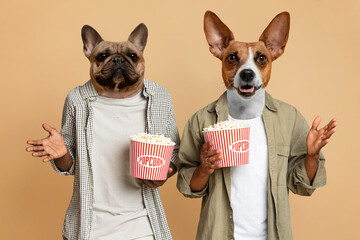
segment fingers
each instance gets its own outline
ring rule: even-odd
[[[213,147],[213,142],[209,141],[211,142],[204,143],[200,151],[200,157],[202,168],[205,172],[212,172],[213,170],[214,169],[221,168],[221,164],[220,164],[217,162],[223,159],[222,152],[220,149],[211,149],[212,145]]]
[[[49,149],[49,136],[45,138],[40,140],[29,140],[28,139],[27,144],[32,145],[32,146],[26,148],[27,153],[28,152],[33,152],[32,155],[34,157],[45,157],[42,162],[48,162],[54,159],[58,154],[50,147]],[[57,132],[56,129],[52,128],[51,126],[45,123],[42,126],[45,131],[49,132],[50,136]]]
[[[219,163],[223,158],[221,151],[222,150],[216,149],[218,150],[212,150],[209,154],[208,153],[206,158],[205,156],[201,158],[201,166],[202,164],[205,169],[213,169],[220,168],[221,166]]]
[[[155,180],[151,182],[157,187],[159,187],[163,185],[166,181],[167,180]]]
[[[200,152],[205,152],[209,150],[213,145],[213,142],[211,141],[209,142],[207,142],[203,144],[200,150]]]
[[[326,139],[331,137],[331,136],[336,130],[337,123],[335,118],[334,118],[322,129],[323,131],[323,138]]]
[[[155,188],[156,186],[152,183],[150,182],[152,181],[142,179],[141,180],[143,183],[144,184],[148,186],[148,187]]]
[[[329,143],[330,139],[331,136],[335,133],[336,129],[334,126],[333,128],[332,128],[328,131],[325,133],[324,134],[323,139],[321,141],[321,148],[325,146],[325,145]]]
[[[36,146],[28,147],[26,149],[27,152],[31,152],[34,151],[32,152],[43,151],[44,149],[44,148],[41,144],[40,146]]]
[[[212,162],[213,163],[209,163],[207,167],[210,169],[215,169],[222,168],[221,164],[220,163],[216,163]]]
[[[328,124],[328,129],[332,129],[336,128],[337,124],[337,121],[334,117]]]
[[[176,172],[172,167],[169,167],[167,175],[167,178],[169,178],[173,176]]]
[[[315,130],[317,131],[317,129],[321,121],[321,117],[319,116],[317,116],[314,120],[312,126],[313,127],[310,129]]]
[[[213,170],[217,169],[222,168],[222,165],[218,163],[219,164],[211,164],[211,169],[215,169]]]
[[[206,172],[210,171],[211,172],[215,169],[220,168],[222,167],[219,161],[223,159],[222,153],[221,150],[217,149],[216,150],[208,151],[210,152],[207,156],[209,157],[205,157],[200,161],[202,162],[201,164]]]
[[[325,145],[329,143],[330,139],[330,137],[334,134],[336,130],[337,122],[335,118],[334,118],[325,126],[319,131],[320,135],[319,137],[320,139],[320,148],[324,147]]]
[[[223,158],[222,153],[220,149],[216,149],[216,150],[209,151],[208,153],[209,153],[205,158],[205,162],[207,163],[211,163],[222,160]]]
[[[54,159],[55,158],[51,155],[49,155],[46,151],[43,151],[39,152],[35,152],[31,155],[34,157],[42,157],[46,156],[42,161],[45,163],[50,161]]]
[[[55,134],[53,133],[57,132],[57,130],[49,125],[45,123],[42,125],[42,126],[44,130],[50,133],[51,134]]]
[[[204,158],[213,156],[213,155],[217,154],[217,149],[212,149],[210,148],[214,145],[212,141],[208,142],[207,142],[203,144],[200,150],[200,157]]]
[[[221,154],[221,150],[219,149],[214,149],[206,151],[202,153],[201,154],[201,158],[202,156],[205,160],[205,158],[209,158],[215,156],[219,154]]]
[[[327,133],[324,133],[325,138],[328,139],[335,133],[336,129],[334,126],[333,128],[332,128],[327,131],[325,132]]]
[[[320,146],[320,150],[322,148],[329,143],[330,139],[326,139],[322,141]]]
[[[326,131],[326,130],[331,129],[335,127],[336,127],[337,123],[335,118],[333,118],[326,126],[325,125],[323,129]]]
[[[35,146],[40,146],[44,145],[44,141],[47,141],[45,140],[49,138],[48,137],[38,140],[29,140],[28,139],[27,144]],[[56,129],[53,128],[49,125],[45,123],[42,126],[45,131],[49,132],[49,134],[53,134],[53,133],[57,132]],[[26,151],[34,151],[32,150],[27,150],[31,148],[27,148]]]
[[[27,144],[35,146],[39,146],[43,145],[43,140],[45,139],[40,139],[42,140],[29,140],[28,139]]]
[[[32,153],[33,158],[34,157],[38,157],[49,156],[49,154],[45,151],[40,151]]]
[[[157,188],[159,186],[164,185],[162,184],[166,181],[154,181],[142,179],[140,179],[143,184],[144,184],[151,188]]]
[[[49,156],[43,159],[44,164],[45,163],[50,161],[54,159],[52,156]]]
[[[321,118],[322,117],[318,116],[314,119],[311,130],[315,130],[316,131],[324,138],[329,138],[335,131],[335,127],[336,129],[337,123],[336,118],[333,118],[329,123],[319,130],[318,129],[321,119]]]
[[[26,150],[28,152],[33,152],[32,155],[34,157],[42,157],[46,156],[47,157],[42,160],[45,163],[50,161],[54,159],[54,157],[53,156],[48,154],[47,151],[45,151],[43,146],[34,146],[32,147],[27,147]]]

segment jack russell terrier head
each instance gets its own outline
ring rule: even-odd
[[[236,90],[239,96],[243,99],[247,99],[252,98],[259,89],[266,87],[270,79],[272,62],[283,54],[288,39],[290,22],[290,16],[288,12],[283,12],[277,15],[270,23],[260,36],[259,41],[249,43],[245,42],[235,41],[232,31],[211,11],[206,11],[204,19],[204,29],[206,37],[211,53],[222,61],[222,75],[224,83],[228,90],[231,89]]]

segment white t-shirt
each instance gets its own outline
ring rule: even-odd
[[[94,112],[93,127],[92,168],[94,180],[94,188],[93,215],[91,233],[91,239],[131,239],[153,235],[149,219],[144,205],[142,193],[142,188],[137,179],[130,176],[129,165],[129,150],[130,146],[129,135],[145,132],[146,111],[147,101],[140,92],[136,96],[124,99],[113,99],[100,96],[91,104]]]
[[[250,126],[249,157],[249,164],[231,167],[231,206],[233,211],[234,229],[234,237],[238,240],[267,240],[267,191],[268,169],[268,155],[267,140],[263,121],[261,117],[248,120],[240,120]],[[229,115],[229,120],[238,120],[231,118]]]

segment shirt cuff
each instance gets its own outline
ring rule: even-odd
[[[171,158],[171,162],[175,164],[176,166],[177,158],[178,158],[179,146],[175,145],[173,151]]]
[[[194,172],[196,169],[196,167],[192,167],[188,168],[182,168],[179,172],[178,176],[177,187],[182,194],[186,197],[193,198],[198,198],[203,197],[207,195],[208,187],[208,183],[201,191],[197,192],[193,192],[190,187],[190,182],[194,173]]]
[[[318,166],[317,171],[312,182],[312,184],[310,181],[308,177],[307,172],[305,166],[305,160],[301,162],[301,163],[297,170],[296,171],[296,175],[298,179],[299,184],[300,184],[305,188],[310,190],[314,190],[317,188],[324,186],[326,183],[326,177],[324,165],[324,159],[321,159],[321,156],[318,161]]]
[[[50,161],[53,168],[58,174],[63,175],[73,175],[74,171],[74,165],[75,165],[73,161],[73,163],[69,170],[67,171],[63,171],[59,169],[56,165],[54,160],[52,160]]]

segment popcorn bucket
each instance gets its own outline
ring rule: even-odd
[[[142,142],[131,139],[130,152],[130,173],[133,177],[142,179],[153,180],[165,180],[167,177],[168,170],[174,146],[175,145],[171,145],[148,143]]]
[[[206,142],[212,141],[214,144],[210,149],[220,149],[222,152],[223,160],[215,162],[216,164],[220,163],[222,167],[227,167],[248,164],[249,162],[249,145],[250,127],[242,127],[240,128],[234,128],[218,130],[208,131],[203,131],[204,137]]]

